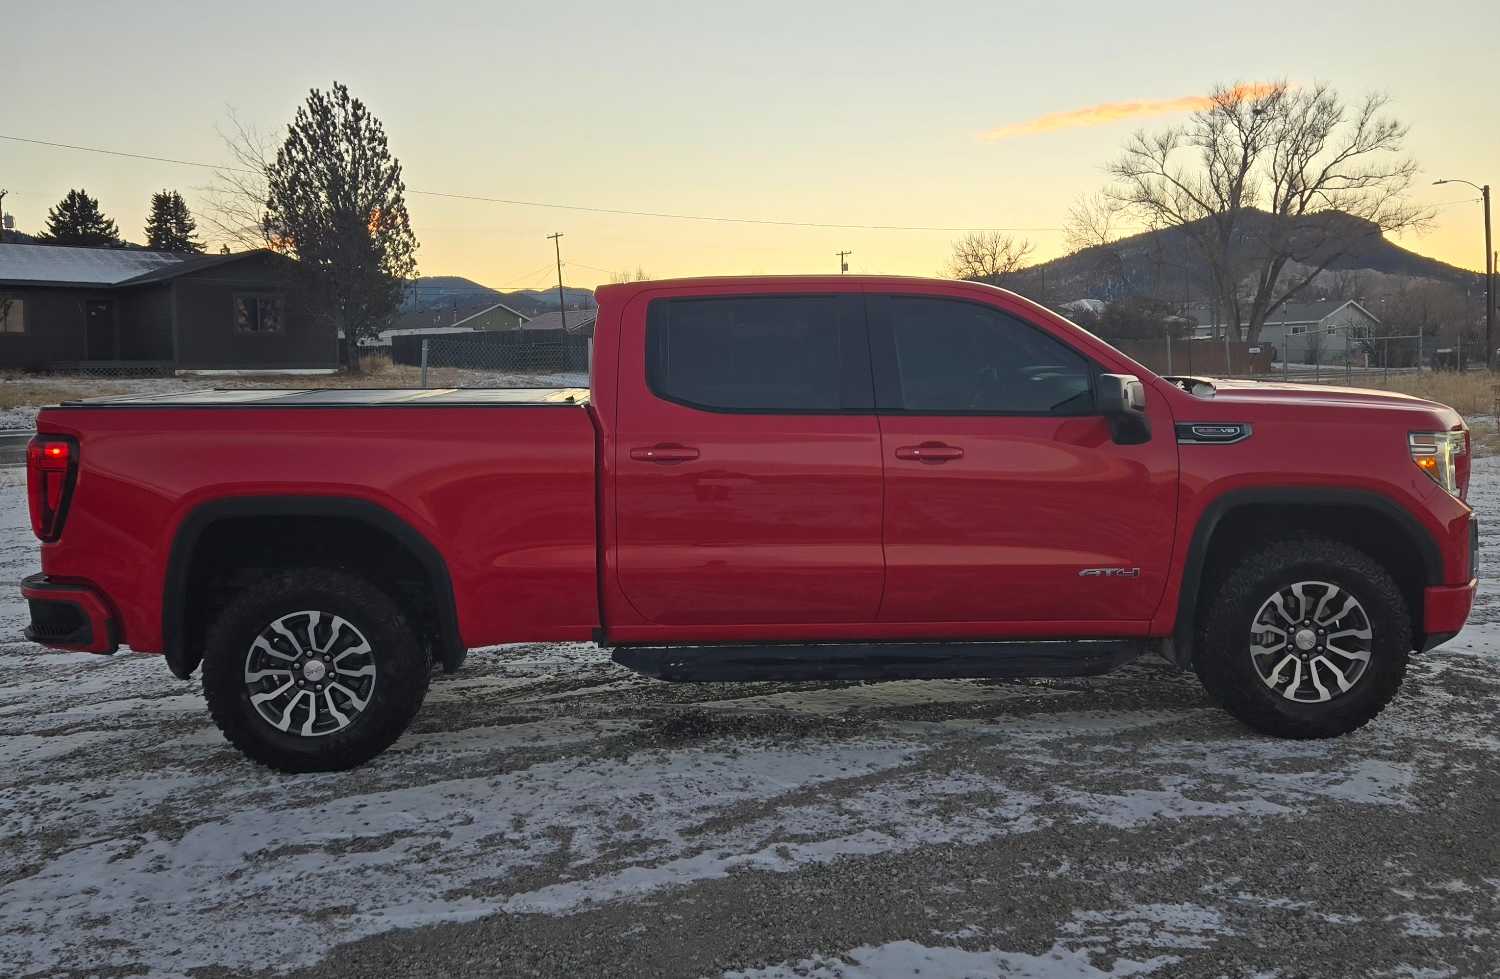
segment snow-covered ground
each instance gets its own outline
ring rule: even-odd
[[[204,713],[196,681],[176,681],[155,657],[46,653],[19,638],[26,613],[11,584],[36,566],[18,474],[0,472],[0,974],[423,976],[472,975],[819,977],[1301,975],[1492,975],[1500,960],[1500,594],[1486,581],[1471,627],[1444,649],[1417,659],[1399,699],[1369,728],[1336,742],[1293,743],[1252,736],[1206,700],[1194,679],[1146,662],[1091,681],[664,685],[626,673],[592,645],[527,645],[474,654],[461,674],[438,678],[413,731],[374,763],[351,773],[285,778],[251,766],[225,744]],[[1472,496],[1485,521],[1484,565],[1500,562],[1500,458],[1478,462]]]

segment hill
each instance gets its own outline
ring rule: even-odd
[[[1179,301],[1178,297],[1205,298],[1211,290],[1194,244],[1183,229],[1166,229],[1139,233],[1104,246],[1091,247],[1026,269],[1005,284],[1009,287],[1052,303],[1083,298],[1112,299],[1131,294],[1147,294]],[[1377,280],[1426,279],[1463,287],[1482,286],[1482,276],[1410,250],[1387,240],[1372,226],[1347,215],[1333,213],[1319,216],[1318,223],[1353,222],[1368,233],[1328,268],[1330,273],[1367,272]],[[1241,231],[1247,241],[1268,231],[1276,218],[1264,212],[1250,212]]]
[[[499,302],[529,316],[558,308],[557,290],[524,290],[508,293],[497,290],[460,276],[424,276],[409,287],[400,311],[403,315],[415,313],[447,314],[449,318],[460,318]],[[593,294],[591,290],[569,287],[564,291],[570,308],[593,306]]]

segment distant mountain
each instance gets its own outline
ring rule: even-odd
[[[436,314],[426,319],[452,321],[500,302],[529,316],[558,308],[558,290],[527,290],[505,293],[460,276],[428,276],[419,278],[409,287],[400,311],[402,315],[425,313]],[[569,308],[592,307],[594,303],[592,290],[569,287],[564,291]]]
[[[1061,302],[1084,298],[1111,299],[1134,293],[1195,300],[1207,299],[1210,288],[1198,253],[1187,233],[1179,228],[1139,233],[1102,247],[1093,247],[1025,269],[1006,282],[1007,287],[1044,302]],[[1329,267],[1329,272],[1362,271],[1384,276],[1429,279],[1466,287],[1482,285],[1482,275],[1419,254],[1388,241],[1371,226],[1348,215],[1331,213],[1318,217],[1319,223],[1345,222],[1369,233]],[[1265,233],[1276,217],[1258,210],[1247,214],[1242,230],[1247,236]],[[1327,229],[1314,224],[1313,233]]]
[[[512,295],[526,297],[544,308],[554,310],[558,309],[558,291],[554,288],[526,290]],[[563,293],[569,308],[592,308],[595,304],[593,291],[583,288],[565,287]]]

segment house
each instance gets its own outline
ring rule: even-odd
[[[1344,363],[1347,359],[1364,357],[1359,340],[1370,337],[1381,324],[1380,319],[1355,300],[1322,300],[1310,302],[1287,302],[1270,315],[1262,327],[1258,344],[1275,348],[1275,360],[1293,363]],[[1196,334],[1211,337],[1212,326],[1199,326]]]
[[[592,337],[598,313],[597,309],[575,309],[566,311],[564,323],[564,313],[553,311],[539,314],[521,325],[521,329],[528,331],[565,331],[568,335]]]
[[[511,330],[521,328],[531,318],[501,303],[496,303],[454,322],[451,326],[479,330]]]
[[[338,342],[335,327],[312,316],[291,276],[292,260],[264,249],[224,255],[199,255],[126,248],[113,249],[6,243],[0,245],[0,368],[67,369],[102,367],[159,370],[193,369],[266,370],[338,367]]]

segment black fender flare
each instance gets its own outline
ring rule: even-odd
[[[1440,584],[1443,578],[1441,549],[1428,531],[1408,509],[1387,496],[1372,491],[1330,487],[1289,487],[1248,488],[1228,491],[1209,503],[1195,525],[1186,556],[1173,632],[1171,660],[1184,669],[1191,663],[1194,652],[1196,613],[1209,546],[1218,527],[1235,510],[1258,505],[1294,506],[1307,505],[1365,509],[1392,519],[1421,555],[1426,584]]]
[[[365,499],[333,496],[267,496],[231,496],[205,502],[195,506],[179,524],[170,549],[164,584],[162,611],[163,648],[169,669],[176,676],[186,680],[201,661],[201,650],[188,649],[187,630],[186,584],[191,560],[204,531],[221,520],[249,517],[335,517],[362,522],[389,535],[413,554],[428,574],[435,598],[439,632],[433,654],[449,673],[461,666],[467,651],[461,640],[454,591],[446,560],[428,538],[391,510]]]

